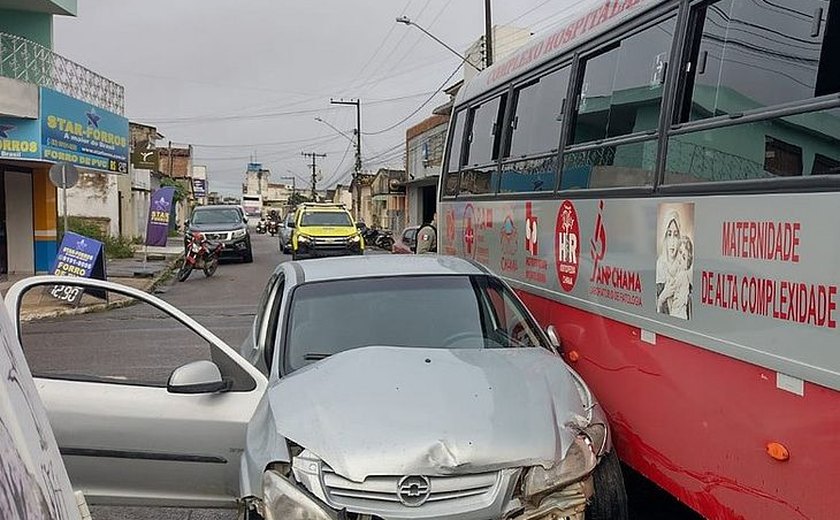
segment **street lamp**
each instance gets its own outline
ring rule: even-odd
[[[314,117],[315,121],[325,124],[333,130],[349,140],[351,143],[355,144],[355,139],[351,137],[344,132],[340,130],[333,125],[327,121],[319,117]]]
[[[425,34],[457,56],[464,62],[471,66],[478,71],[482,70],[464,56],[458,52],[415,22],[411,20],[406,16],[401,16],[396,18],[396,22],[404,24],[408,26],[415,26]]]

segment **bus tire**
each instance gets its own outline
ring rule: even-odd
[[[618,458],[614,449],[603,457],[593,473],[594,487],[594,494],[586,509],[585,520],[628,520],[629,516],[628,500],[621,468]]]

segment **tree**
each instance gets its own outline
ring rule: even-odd
[[[175,191],[173,197],[173,201],[177,203],[188,199],[190,195],[190,191],[186,184],[170,177],[162,177],[160,181],[161,187],[174,187]]]
[[[289,197],[288,202],[289,205],[294,207],[304,202],[308,202],[311,200],[298,192],[295,192]]]

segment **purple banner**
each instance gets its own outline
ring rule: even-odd
[[[146,234],[146,244],[152,246],[165,246],[167,242],[172,202],[175,190],[174,187],[164,187],[155,191],[152,195]]]

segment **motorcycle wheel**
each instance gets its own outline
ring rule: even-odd
[[[192,266],[184,260],[184,264],[181,267],[177,275],[178,282],[183,282],[187,280],[190,275],[192,270]]]
[[[203,270],[205,277],[209,277],[214,274],[218,266],[218,258],[214,257],[212,259],[205,261],[204,265]]]

